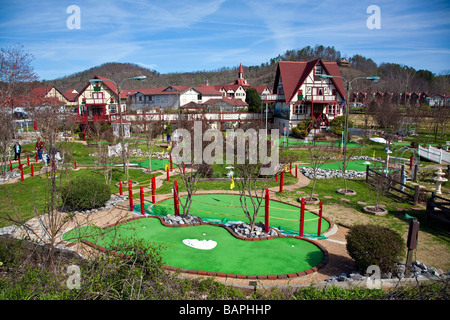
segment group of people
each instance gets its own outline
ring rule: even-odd
[[[43,151],[44,153],[44,143],[39,137],[35,145],[35,149],[37,153],[38,159],[44,162],[47,166],[50,162],[51,159],[53,163],[57,161],[54,160],[61,160],[60,154],[58,148],[57,150],[54,144],[48,149],[47,155],[46,153],[45,158],[46,159],[42,158],[44,157]],[[14,160],[20,160],[21,148],[20,142],[16,142],[13,148],[14,150]]]

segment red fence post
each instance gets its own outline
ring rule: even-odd
[[[77,169],[77,163],[75,158],[74,161],[74,169]]]
[[[170,154],[170,170],[172,173],[173,169],[173,164],[172,157]]]
[[[34,177],[34,170],[33,165],[32,163],[30,167],[31,169],[31,176]]]
[[[152,181],[152,202],[154,205],[156,201],[155,200],[155,188],[156,190],[155,181],[155,176],[153,175],[152,179],[151,183]]]
[[[145,216],[145,212],[144,199],[144,195],[143,186],[140,186],[140,197],[141,213],[144,217]]]
[[[119,181],[119,190],[121,197],[123,194],[123,188],[122,181]]]
[[[132,186],[131,181],[130,179],[128,184],[129,190],[129,197],[130,211],[133,211],[133,203],[132,190]]]
[[[38,162],[38,156],[36,151],[35,156],[35,162]]]
[[[28,153],[27,156],[27,166],[30,166],[29,157]]]
[[[304,222],[305,204],[305,200],[306,199],[302,198],[301,210],[300,223],[299,236],[302,237],[303,237],[304,229]]]
[[[174,207],[175,215],[178,216],[179,216],[178,203],[178,188],[177,181],[174,181],[174,191],[173,189],[174,197]]]
[[[265,233],[268,233],[269,231],[269,191],[270,190],[266,189],[265,198]]]
[[[320,200],[319,211],[318,227],[317,236],[319,237],[321,233],[321,228],[322,212],[322,200]]]
[[[284,171],[282,171],[281,174],[280,183],[280,187],[279,192],[282,193],[283,191],[283,185],[284,175]]]
[[[13,170],[12,163],[10,160],[9,165],[9,170],[12,171]]]
[[[298,173],[297,165],[295,165],[295,178],[298,178],[298,174],[297,171]]]
[[[275,175],[275,182],[278,182],[278,171]]]
[[[166,172],[166,176],[167,174],[166,180],[169,181],[169,167],[167,167]]]
[[[411,155],[410,158],[410,166],[409,167],[411,171],[413,167],[413,155]]]
[[[21,174],[21,181],[24,181],[23,167],[20,163],[19,166],[19,167]]]

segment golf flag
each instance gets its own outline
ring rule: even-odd
[[[230,190],[233,190],[234,188],[235,187],[233,177],[231,180]]]
[[[167,163],[165,166],[165,171],[168,171],[169,170],[169,166]]]
[[[166,150],[168,152],[170,152],[171,148],[171,145],[169,145]]]

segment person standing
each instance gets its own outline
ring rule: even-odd
[[[21,146],[18,141],[17,143],[16,141],[16,144],[14,146],[14,151],[15,157],[14,155],[14,160],[20,160]]]
[[[40,160],[42,160],[42,158],[44,143],[39,139],[41,138],[38,138],[36,143],[35,146],[36,151],[37,151],[39,161]]]

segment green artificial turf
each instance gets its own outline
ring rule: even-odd
[[[322,260],[324,255],[321,249],[311,242],[293,238],[277,238],[261,241],[246,241],[235,238],[224,228],[216,226],[206,225],[186,227],[164,227],[157,218],[144,218],[131,221],[106,230],[102,230],[96,227],[81,227],[68,232],[62,237],[67,241],[76,241],[80,237],[107,248],[111,248],[120,240],[141,239],[165,246],[163,253],[163,264],[174,267],[212,272],[221,272],[235,274],[256,275],[286,274],[304,271],[318,265]],[[182,243],[183,239],[213,240],[217,242],[217,246],[209,251],[190,247]]]

